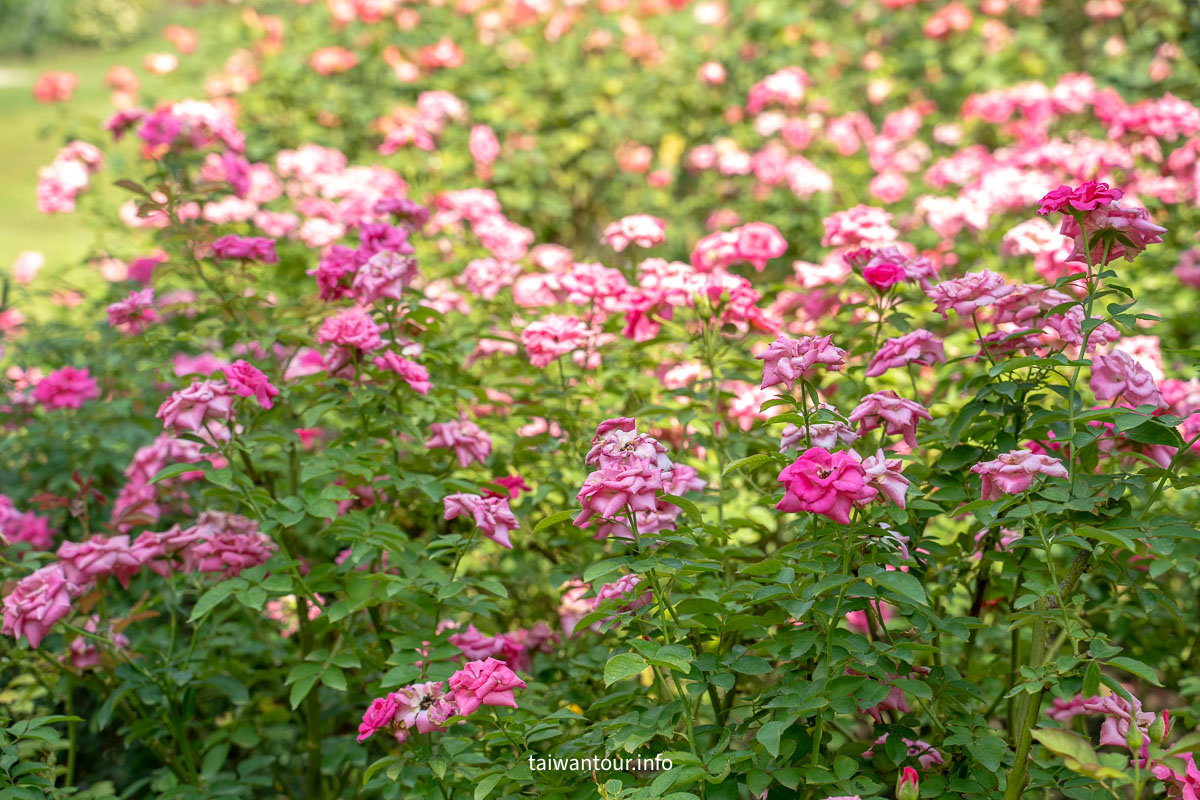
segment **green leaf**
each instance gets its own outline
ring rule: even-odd
[[[1123,656],[1119,656],[1110,659],[1106,662],[1110,665],[1115,666],[1140,677],[1148,682],[1160,687],[1163,685],[1160,681],[1155,671],[1149,666],[1140,661]]]
[[[754,675],[758,675],[767,673],[771,671],[770,663],[760,657],[749,655],[741,655],[730,664],[730,669],[743,674]]]
[[[752,576],[757,575],[772,575],[776,573],[783,567],[783,563],[777,559],[773,558],[768,558],[756,563],[750,564],[739,570],[740,574]]]
[[[610,658],[605,667],[604,672],[605,686],[609,685],[642,672],[648,665],[647,661],[640,655],[635,653],[621,653]]]
[[[386,767],[401,760],[397,756],[391,755],[382,758],[374,762],[364,771],[363,782],[364,786],[377,774]]]
[[[585,583],[591,583],[600,578],[608,575],[618,570],[629,562],[629,558],[619,557],[604,560],[591,565],[584,571],[582,579]]]
[[[1133,551],[1137,549],[1136,543],[1128,537],[1116,531],[1107,530],[1089,525],[1084,525],[1075,530],[1078,535],[1097,541]]]
[[[1154,419],[1148,419],[1140,424],[1123,432],[1123,436],[1133,441],[1153,445],[1162,445],[1174,447],[1183,447],[1183,439],[1176,430],[1165,425]]]
[[[924,589],[919,580],[910,574],[898,571],[882,571],[871,576],[872,580],[886,588],[901,595],[919,605],[928,605],[928,600]]]
[[[238,592],[237,597],[238,601],[244,605],[255,610],[261,611],[268,597],[267,592],[259,586],[252,586],[244,591]]]
[[[1039,729],[1032,731],[1032,736],[1048,750],[1057,755],[1074,760],[1082,764],[1098,764],[1099,760],[1090,742],[1080,735],[1070,731],[1059,729]]]
[[[534,527],[532,532],[537,533],[545,529],[563,522],[574,517],[578,513],[571,510],[562,510],[551,515],[539,521]]]
[[[703,517],[698,507],[689,499],[682,497],[670,495],[663,495],[658,499],[681,508],[692,520],[698,524],[703,524]]]
[[[730,474],[732,472],[742,470],[751,470],[769,461],[773,461],[774,457],[770,454],[758,453],[739,459],[728,465],[722,474],[722,476]]]
[[[1085,674],[1082,687],[1082,693],[1084,697],[1094,697],[1099,693],[1100,679],[1099,662],[1093,661],[1088,664]]]
[[[161,470],[152,477],[148,483],[155,484],[159,482],[179,475],[188,472],[195,472],[198,468],[196,464],[192,463],[178,463],[169,465]]]
[[[317,675],[310,675],[299,680],[293,685],[290,694],[290,704],[292,709],[296,709],[314,687],[317,680]]]
[[[783,721],[772,721],[766,723],[760,727],[756,734],[756,739],[765,747],[772,757],[779,757],[780,738],[789,726],[790,723]]]
[[[489,592],[500,597],[505,598],[509,596],[506,588],[499,580],[491,576],[487,576],[477,580],[476,585]]]
[[[475,787],[474,796],[474,800],[483,800],[489,796],[497,785],[504,777],[504,773],[498,773],[485,776],[478,781]]]
[[[238,579],[234,579],[215,585],[199,598],[194,607],[188,621],[190,623],[194,623],[206,615],[235,591],[245,587],[245,581]]]
[[[1003,762],[1004,757],[1008,751],[1008,746],[1001,737],[990,734],[985,734],[967,747],[968,752],[980,763],[992,773],[996,773]]]
[[[347,691],[347,684],[344,673],[339,667],[331,666],[321,675],[321,682],[325,685],[337,691]]]
[[[691,671],[692,664],[695,659],[690,649],[680,645],[668,645],[659,648],[650,659],[651,662],[668,666],[673,670],[686,674]]]

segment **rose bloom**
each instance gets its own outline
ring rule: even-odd
[[[486,537],[506,548],[513,549],[508,533],[519,527],[519,523],[511,511],[507,497],[483,496],[461,492],[443,497],[444,519],[449,520],[464,516],[470,516],[477,528],[481,530]]]
[[[128,298],[108,306],[107,310],[109,323],[112,327],[134,333],[140,333],[159,318],[153,307],[154,301],[153,289],[147,288],[142,290],[131,292]]]
[[[755,357],[765,363],[761,388],[784,384],[790,388],[819,365],[824,365],[830,371],[840,371],[845,363],[845,351],[833,345],[831,335],[823,337],[806,336],[799,339],[779,338],[770,344],[764,352]]]
[[[364,352],[378,349],[382,344],[379,326],[363,308],[352,307],[326,319],[318,332],[317,339],[319,343],[332,343],[341,347],[359,350]]]
[[[145,56],[143,60],[143,66],[149,72],[156,75],[165,75],[175,71],[178,67],[179,63],[178,58],[174,55],[170,53],[150,53]]]
[[[266,409],[272,409],[274,402],[273,398],[279,394],[279,390],[273,386],[265,374],[260,370],[244,360],[239,360],[225,370],[225,375],[231,390],[240,397],[255,397],[260,406]]]
[[[961,316],[969,316],[981,308],[993,304],[1015,290],[1015,286],[1007,284],[1002,276],[989,270],[985,269],[979,272],[966,274],[962,277],[941,282],[930,287],[925,293],[935,302],[935,310],[942,314],[944,319],[948,317],[947,310],[952,309]]]
[[[176,433],[198,433],[205,430],[204,424],[207,419],[226,421],[233,417],[234,395],[230,393],[228,385],[221,381],[205,380],[197,382],[186,388],[176,391],[161,405],[156,415],[163,423],[165,428]]]
[[[361,743],[372,736],[376,732],[385,728],[390,728],[399,708],[396,693],[390,693],[386,697],[374,699],[368,709],[364,714],[358,729],[357,741]]]
[[[354,52],[338,46],[322,47],[310,56],[308,63],[313,70],[324,76],[328,76],[346,71],[357,65],[358,57]]]
[[[709,85],[716,86],[723,84],[726,79],[726,70],[720,63],[713,61],[703,63],[698,71],[697,77],[700,81]]]
[[[51,71],[42,74],[36,79],[33,89],[33,95],[40,103],[51,103],[66,102],[70,100],[78,84],[78,77],[72,73]]]
[[[1077,188],[1061,186],[1045,195],[1040,202],[1038,213],[1044,215],[1051,213],[1061,213],[1069,215],[1076,211],[1091,211],[1102,206],[1107,206],[1121,199],[1123,192],[1118,189],[1111,189],[1106,183],[1090,181]]]
[[[849,511],[857,503],[869,501],[875,497],[877,491],[867,484],[863,467],[855,457],[845,450],[833,454],[823,448],[815,447],[808,450],[779,474],[778,481],[784,484],[785,494],[776,507],[779,511],[790,512],[807,511],[824,515],[843,525],[850,524]]]
[[[99,387],[95,379],[91,377],[88,368],[65,367],[49,374],[36,385],[31,394],[32,398],[48,410],[67,408],[79,409],[86,401],[97,399],[100,395]]]
[[[490,657],[485,660],[468,662],[449,679],[449,687],[454,696],[459,714],[466,716],[474,713],[481,705],[517,708],[517,704],[513,694],[514,689],[523,689],[527,685],[503,662]]]
[[[1061,233],[1074,239],[1074,247],[1066,260],[1082,262],[1089,258],[1093,264],[1108,263],[1122,256],[1130,262],[1150,244],[1162,243],[1162,235],[1167,229],[1154,223],[1145,208],[1134,207],[1124,208],[1115,202],[1108,206],[1086,213],[1081,226],[1079,220],[1069,216],[1063,218]],[[1087,244],[1092,248],[1088,253]]]
[[[403,743],[414,729],[421,734],[427,734],[441,729],[446,720],[458,713],[452,698],[445,695],[443,684],[440,680],[407,686],[392,694],[399,706],[393,719],[392,724],[397,741]]]
[[[279,259],[275,251],[275,243],[272,239],[260,237],[244,237],[233,235],[228,235],[215,240],[212,244],[213,257],[217,259],[235,259],[260,261],[264,263],[277,263]]]
[[[907,275],[903,267],[897,263],[885,261],[877,264],[870,264],[863,268],[863,277],[868,284],[880,292],[884,292],[892,286],[906,279]]]
[[[562,356],[571,353],[586,343],[589,330],[587,325],[576,318],[550,314],[544,318],[530,323],[522,333],[521,340],[532,364],[536,367],[543,369]]]
[[[182,54],[190,54],[194,52],[198,44],[198,36],[195,30],[183,26],[172,24],[165,27],[163,31],[163,37],[169,42]]]
[[[911,364],[931,365],[946,362],[944,343],[928,330],[918,329],[900,336],[886,340],[873,357],[865,373],[865,377],[877,377],[890,369]]]
[[[768,260],[781,256],[787,251],[787,242],[777,228],[769,224],[761,222],[752,222],[735,229],[732,233],[736,235],[735,246],[737,257],[750,263],[759,272],[763,271]]]
[[[32,282],[45,263],[45,258],[42,253],[34,251],[24,251],[19,254],[12,267],[13,280],[19,285],[27,285]]]
[[[361,303],[375,303],[387,299],[398,301],[402,299],[404,289],[410,285],[418,273],[417,260],[412,257],[398,254],[388,250],[381,250],[370,257],[356,272],[351,283],[352,290]]]
[[[473,460],[483,464],[491,453],[492,445],[490,437],[474,422],[464,418],[442,423],[431,423],[430,428],[432,434],[424,446],[431,449],[451,449],[455,450],[460,466],[465,469]]]
[[[662,219],[649,215],[639,214],[624,217],[608,225],[604,230],[600,242],[618,252],[623,252],[631,243],[643,248],[655,247],[665,241],[665,223]]]
[[[982,476],[982,499],[994,500],[1006,495],[1020,494],[1029,488],[1035,475],[1040,474],[1049,477],[1068,477],[1067,469],[1058,459],[1042,454],[1035,454],[1029,450],[1019,449],[1000,455],[994,460],[974,465],[970,471]]]
[[[915,432],[920,419],[931,420],[932,416],[923,406],[914,401],[899,397],[895,391],[888,390],[866,395],[848,417],[849,422],[860,424],[859,434],[863,435],[876,428],[884,426],[886,435],[901,434],[908,447],[916,447]]]
[[[431,387],[430,376],[426,368],[388,349],[382,356],[374,357],[374,363],[377,368],[393,372],[400,376],[413,390],[422,395],[427,395]]]
[[[1162,395],[1151,373],[1126,352],[1118,349],[1109,354],[1097,356],[1093,363],[1090,385],[1099,400],[1112,400],[1120,396],[1135,406],[1150,404],[1160,408],[1165,405]]]
[[[130,578],[141,570],[143,564],[135,551],[131,549],[129,536],[121,535],[110,537],[96,535],[83,542],[64,541],[60,545],[56,554],[70,582],[81,587],[88,585],[99,578],[114,574],[124,588],[128,589]]]
[[[26,638],[31,647],[37,648],[54,623],[68,615],[71,609],[71,599],[79,590],[67,578],[62,564],[51,563],[23,578],[5,597],[3,603],[4,614],[2,632],[17,639]]]

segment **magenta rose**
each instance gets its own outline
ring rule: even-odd
[[[461,715],[471,715],[482,705],[495,706],[518,707],[513,694],[514,689],[523,689],[527,685],[503,662],[490,657],[485,660],[469,662],[449,679],[449,686]]]

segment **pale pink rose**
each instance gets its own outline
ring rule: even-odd
[[[27,285],[32,282],[45,263],[45,258],[40,252],[32,251],[22,251],[18,256],[12,267],[13,280],[19,285]]]
[[[204,432],[205,421],[210,419],[222,422],[232,419],[235,396],[230,393],[228,385],[224,381],[205,380],[197,382],[186,388],[176,391],[161,405],[156,415],[162,421],[165,428],[176,433],[199,433]]]
[[[938,363],[945,363],[946,359],[943,342],[928,330],[917,329],[898,337],[886,340],[873,357],[865,373],[866,377],[877,377],[892,368],[906,366],[910,364],[931,365]]]
[[[433,423],[429,426],[432,433],[425,446],[431,449],[454,449],[460,466],[465,469],[473,460],[483,464],[492,450],[492,440],[477,424],[465,418],[441,423]]]
[[[851,423],[858,423],[860,436],[876,428],[883,427],[886,435],[900,434],[907,445],[911,448],[916,446],[915,432],[920,419],[933,420],[931,415],[920,403],[900,397],[892,389],[864,396],[857,407],[852,411],[848,418]]]
[[[1035,454],[1028,450],[1020,449],[999,455],[996,459],[974,465],[970,471],[982,476],[982,500],[996,500],[1005,495],[1015,495],[1023,493],[1031,486],[1035,475],[1064,478],[1068,477],[1067,469],[1058,459],[1044,454]]]
[[[1111,400],[1121,397],[1127,402],[1135,406],[1146,404],[1161,407],[1165,405],[1160,391],[1151,373],[1126,352],[1115,349],[1111,354],[1097,356],[1094,360],[1089,384],[1099,400]]]
[[[3,600],[4,615],[2,632],[17,639],[26,638],[32,648],[37,648],[54,623],[68,615],[71,609],[71,601],[80,589],[69,580],[62,564],[51,563],[22,578]]]
[[[935,310],[942,314],[943,318],[947,318],[947,311],[952,309],[961,316],[970,316],[979,309],[995,303],[1015,290],[1015,286],[1007,284],[1002,276],[989,270],[985,269],[978,272],[968,274],[962,277],[941,282],[927,289],[926,293],[935,303]]]
[[[796,383],[808,375],[820,364],[830,371],[840,371],[845,365],[845,351],[833,345],[831,335],[823,337],[806,336],[799,339],[779,337],[755,358],[764,362],[762,388],[783,384],[792,389]]]

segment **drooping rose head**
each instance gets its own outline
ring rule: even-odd
[[[469,662],[449,679],[449,685],[460,715],[471,715],[482,705],[517,708],[517,704],[513,694],[514,689],[524,689],[526,685],[504,662],[490,657],[484,660]]]
[[[982,499],[989,500],[999,499],[1002,495],[1016,495],[1026,491],[1032,484],[1035,475],[1064,478],[1068,477],[1067,469],[1058,458],[1043,454],[1036,454],[1028,450],[1020,449],[999,455],[996,459],[974,465],[970,471],[982,476]]]
[[[357,741],[360,743],[371,737],[377,731],[391,727],[399,707],[395,694],[392,693],[382,698],[376,698],[364,714],[358,729]]]

